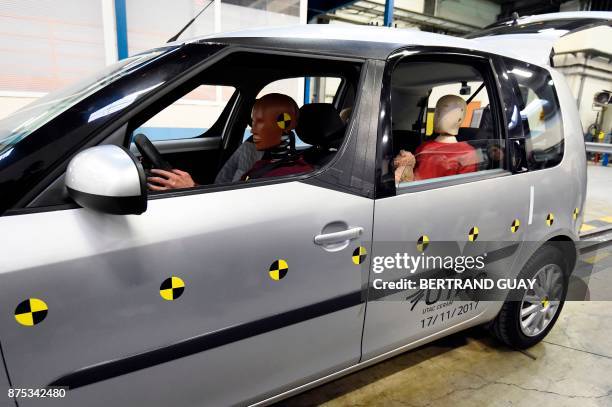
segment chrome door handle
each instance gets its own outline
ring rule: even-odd
[[[318,235],[314,237],[314,243],[318,245],[326,245],[343,242],[359,238],[362,234],[364,229],[361,227],[355,227],[342,231]]]

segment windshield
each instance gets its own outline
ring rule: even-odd
[[[122,60],[105,68],[99,72],[70,86],[48,94],[15,112],[0,121],[0,157],[10,154],[11,148],[17,143],[48,122],[95,92],[129,73],[132,69],[141,65],[166,51],[164,50],[155,50]]]

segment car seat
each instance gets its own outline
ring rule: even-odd
[[[481,120],[478,128],[464,127],[460,127],[456,140],[466,142],[472,146],[476,151],[479,160],[478,169],[480,171],[490,169],[495,165],[490,159],[487,151],[489,146],[493,141],[493,122],[490,107],[488,106],[483,109]]]
[[[312,146],[303,152],[304,160],[317,168],[325,165],[333,158],[342,142],[346,127],[339,114],[332,104],[324,103],[312,103],[304,105],[300,108],[298,124],[296,128],[297,136],[303,141]]]

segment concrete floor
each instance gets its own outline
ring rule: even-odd
[[[610,302],[568,302],[554,328],[544,341],[523,353],[506,348],[491,338],[485,330],[478,328],[456,334],[310,391],[279,404],[285,406],[412,406],[416,407],[447,406],[612,406],[612,308]]]
[[[525,352],[511,350],[497,342],[482,328],[476,328],[450,336],[279,403],[280,406],[406,406],[411,407],[462,406],[586,406],[612,406],[612,301],[612,245],[580,257],[580,263],[593,263],[594,267],[584,282],[588,287],[591,299],[605,299],[609,301],[568,301],[554,327],[544,341]],[[590,166],[585,222],[595,222],[609,217],[612,224],[612,168]]]

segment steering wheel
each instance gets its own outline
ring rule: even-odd
[[[155,168],[170,171],[173,167],[164,159],[156,148],[151,142],[144,134],[140,133],[134,137],[134,142],[143,159],[143,167],[148,170],[148,169]]]

